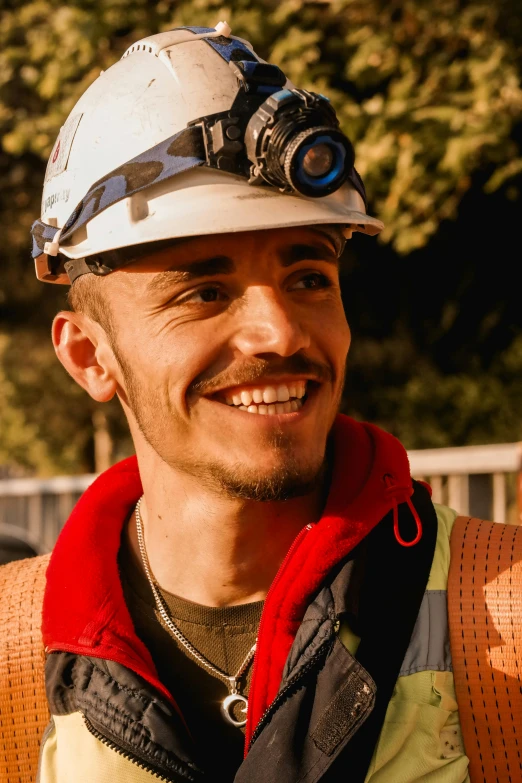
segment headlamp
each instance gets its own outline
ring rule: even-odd
[[[200,118],[189,124],[203,127],[204,133],[207,165],[246,177],[252,185],[273,185],[283,192],[295,192],[311,197],[324,197],[339,189],[351,173],[355,158],[352,144],[340,129],[334,109],[326,97],[306,90],[281,89],[287,80],[280,68],[266,63],[241,61],[230,63],[238,79],[240,90],[232,108],[227,112]]]
[[[352,144],[342,132],[331,104],[325,97],[303,90],[290,90],[285,89],[274,93],[258,108],[249,121],[245,131],[245,146],[248,159],[251,163],[250,184],[260,184],[264,181],[284,191],[295,191],[310,197],[323,197],[337,190],[345,181],[354,164],[354,152]]]

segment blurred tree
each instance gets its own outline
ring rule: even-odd
[[[228,6],[214,0],[161,0],[153,5],[143,0],[76,0],[65,5],[55,0],[30,0],[23,4],[4,0],[0,20],[0,225],[3,243],[0,288],[0,330],[6,334],[1,364],[0,396],[15,418],[21,416],[18,441],[0,447],[16,463],[37,471],[93,469],[92,421],[95,407],[54,361],[48,337],[51,316],[66,301],[63,287],[44,286],[35,280],[28,250],[30,222],[37,216],[46,159],[63,121],[87,86],[137,38],[184,24],[215,24],[220,18],[229,21],[235,34],[249,39],[261,55],[278,63],[296,84],[329,94],[357,150],[357,166],[365,178],[373,211],[387,223],[378,243],[359,237],[349,242],[344,295],[355,335],[346,410],[384,424],[410,447],[522,438],[518,377],[522,368],[518,298],[519,271],[510,267],[510,244],[516,240],[522,178],[520,59],[522,32],[519,0],[501,0],[493,6],[480,0],[236,0]],[[107,418],[118,456],[130,444],[115,406]]]

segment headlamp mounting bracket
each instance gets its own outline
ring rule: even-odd
[[[209,167],[237,174],[243,172],[245,177],[249,164],[246,155],[245,146],[242,140],[244,133],[244,128],[249,117],[243,118],[231,111],[226,111],[195,120],[189,123],[190,126],[200,126],[202,130],[206,156],[206,163]]]
[[[287,80],[285,75],[279,67],[268,63],[254,62],[246,60],[229,61],[230,67],[236,76],[240,88],[246,93],[252,93],[267,96],[276,91],[280,90],[285,85]]]
[[[272,93],[279,91],[286,82],[286,76],[280,68],[272,64],[246,60],[238,60],[228,62],[238,80],[239,90],[238,96],[231,110],[200,118],[188,124],[202,127],[208,166],[231,173],[249,176],[251,165],[247,158],[245,145],[243,140],[246,127],[252,115]]]

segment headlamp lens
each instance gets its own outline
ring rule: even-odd
[[[330,171],[334,157],[332,150],[327,144],[321,143],[309,149],[304,156],[302,163],[303,171],[309,176],[314,178],[318,177],[322,177]]]
[[[353,164],[353,149],[349,141],[339,130],[324,128],[311,128],[298,134],[288,146],[285,159],[285,173],[288,181],[296,191],[311,197],[322,197],[337,190],[345,182],[347,172]]]

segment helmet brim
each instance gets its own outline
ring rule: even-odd
[[[245,179],[200,167],[136,194],[109,207],[76,232],[64,246],[60,246],[60,253],[72,259],[83,258],[110,250],[169,239],[309,225],[333,224],[343,226],[346,237],[357,231],[371,235],[377,235],[384,227],[381,221],[366,214],[362,197],[349,183],[345,183],[338,191],[324,198],[312,198],[279,192],[276,188],[249,185]]]

